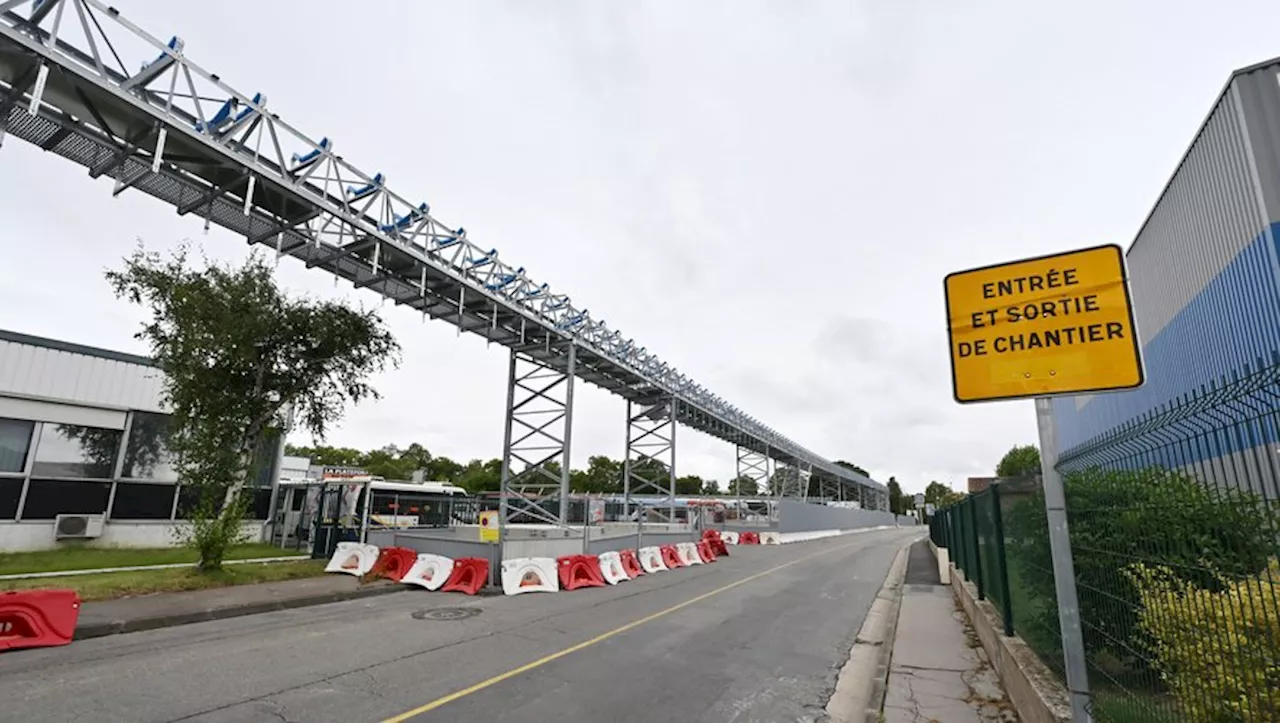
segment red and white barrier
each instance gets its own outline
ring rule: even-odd
[[[779,533],[775,531],[764,531],[760,533],[760,544],[765,545],[776,545],[781,544]]]
[[[638,552],[641,566],[645,573],[654,573],[668,570],[659,547],[648,547],[640,548]]]
[[[504,593],[509,596],[531,592],[556,592],[560,589],[557,572],[557,561],[552,558],[539,557],[541,558],[515,558],[502,561],[502,581]]]
[[[727,544],[735,545],[739,544],[739,533],[735,531],[723,531],[720,536],[721,540]]]
[[[379,556],[380,551],[377,546],[354,542],[339,542],[331,559],[326,566],[325,573],[342,573],[360,576],[367,574],[373,567]]]
[[[428,553],[418,554],[414,563],[400,580],[402,583],[415,585],[430,591],[434,591],[440,589],[451,575],[453,566],[453,559],[446,557]]]
[[[694,542],[681,542],[676,545],[676,549],[681,563],[686,566],[705,564],[698,553],[697,546]]]
[[[622,560],[619,552],[613,551],[602,553],[598,556],[603,578],[605,582],[611,585],[615,585],[620,582],[631,580],[623,566]]]

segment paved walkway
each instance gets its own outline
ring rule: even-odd
[[[958,607],[950,587],[940,584],[936,561],[924,540],[911,548],[892,654],[884,710],[884,723],[971,723],[1015,722],[1019,719],[1006,697],[996,674],[968,623],[965,613]]]

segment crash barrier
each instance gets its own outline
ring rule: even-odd
[[[788,544],[845,535],[862,533],[888,529],[896,529],[891,525],[883,525],[881,526],[853,529],[824,530],[801,532],[783,532],[778,534],[780,544]]]
[[[628,549],[620,552],[620,558],[623,566],[629,578],[633,579],[645,573],[637,557],[636,551]]]
[[[441,590],[445,592],[455,591],[474,596],[487,582],[489,574],[489,560],[481,558],[461,558],[454,561],[452,572]]]
[[[681,559],[676,545],[663,545],[659,547],[664,565],[669,569],[676,569],[680,567],[685,566]]]
[[[500,570],[500,583],[505,594],[514,595],[529,592],[554,592],[615,585],[642,575],[712,562],[728,553],[728,544],[785,544],[886,527],[852,530],[829,530],[794,533],[760,532],[723,532],[712,529],[704,530],[700,541],[602,552],[598,555],[577,554],[558,557],[523,557],[503,560]],[[395,546],[383,548],[355,542],[340,542],[325,571],[371,578],[381,577],[433,591],[454,591],[475,596],[489,581],[490,561],[479,557],[452,558],[432,553],[418,553],[410,548]],[[0,633],[0,650],[6,638]]]
[[[501,568],[503,592],[509,596],[531,592],[556,592],[560,589],[557,570],[557,562],[554,558],[539,557],[535,558],[515,558],[502,561]]]
[[[727,556],[728,554],[726,542],[722,537],[720,532],[714,529],[704,530],[702,543],[698,544],[706,543],[709,546],[714,557]],[[736,540],[736,534],[734,539]]]
[[[75,590],[51,589],[0,593],[0,650],[67,645],[72,640],[78,618],[80,600]]]
[[[642,568],[645,573],[654,573],[669,570],[664,560],[662,552],[659,547],[645,547],[638,550],[639,558]]]
[[[602,587],[606,586],[597,556],[587,555],[569,555],[558,558],[560,588],[570,591],[585,587]]]
[[[381,550],[373,566],[365,576],[373,579],[384,578],[399,582],[417,561],[417,553],[411,549],[400,547],[388,547]]]
[[[453,559],[430,553],[418,554],[413,565],[399,581],[403,583],[416,585],[431,591],[440,589],[451,575],[454,563]]]
[[[344,573],[361,577],[372,570],[379,556],[379,550],[377,546],[364,544],[356,542],[339,542],[332,557],[325,568],[325,572]]]
[[[698,552],[697,544],[690,542],[684,543],[679,543],[676,547],[678,556],[681,563],[686,566],[698,565],[705,564]]]
[[[616,552],[604,552],[599,555],[599,566],[602,572],[604,581],[611,585],[615,585],[630,578],[623,565],[620,553]]]

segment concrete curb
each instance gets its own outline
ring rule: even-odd
[[[321,593],[297,597],[252,602],[241,604],[139,618],[108,621],[78,625],[73,640],[82,640],[118,634],[144,631],[188,624],[304,607],[404,592],[412,589],[402,585],[386,583],[372,585],[352,590]]]
[[[920,539],[911,539],[900,548],[852,646],[849,658],[838,674],[836,688],[828,703],[825,711],[831,723],[857,723],[878,721],[887,683],[890,662],[909,550]]]

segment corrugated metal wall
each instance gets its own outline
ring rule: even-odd
[[[126,361],[86,355],[60,349],[0,339],[0,396],[11,395],[82,403],[95,406],[159,412],[162,386],[161,372],[156,368]]]
[[[1280,265],[1277,246],[1280,220],[1280,64],[1274,63],[1235,74],[1127,253],[1132,289],[1148,372],[1146,387],[1131,392],[1055,399],[1054,406],[1060,449],[1065,451],[1200,386],[1271,365],[1280,360]]]

